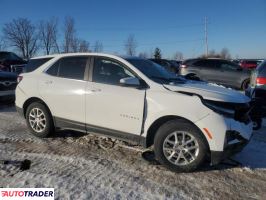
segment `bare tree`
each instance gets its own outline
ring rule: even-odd
[[[154,51],[154,55],[153,55],[155,59],[161,59],[162,57],[161,51],[157,46]]]
[[[56,18],[51,18],[50,20],[46,21],[42,21],[39,23],[39,27],[40,39],[42,45],[45,50],[45,52],[48,56],[53,49],[55,53],[56,52],[59,53],[59,47],[57,43],[57,27],[58,23]]]
[[[94,47],[94,52],[102,52],[103,50],[103,45],[100,41],[96,41]]]
[[[67,16],[66,18],[65,16],[64,27],[64,39],[63,52],[67,53],[75,51],[73,49],[73,46],[75,49],[76,41],[76,34],[74,18]]]
[[[136,53],[137,43],[135,39],[134,35],[129,35],[129,36],[125,43],[125,48],[127,55],[134,56]]]
[[[174,55],[173,58],[175,60],[183,60],[183,56],[182,52],[177,51]]]
[[[88,41],[84,40],[80,40],[79,43],[79,52],[90,52],[89,46],[90,46]]]
[[[18,18],[13,20],[12,21],[12,22],[5,24],[3,28],[3,33],[5,38],[10,44],[10,45],[15,47],[23,57],[24,58],[28,59],[33,56],[36,52],[38,48],[37,43],[37,34],[35,26],[28,19],[24,18]]]
[[[140,58],[148,58],[149,57],[147,52],[140,52],[139,55]]]
[[[91,51],[89,49],[89,42],[85,40],[77,38],[74,38],[72,42],[72,43],[71,47],[73,52],[87,52]]]
[[[0,36],[0,50],[2,50],[6,49],[6,43],[4,39]]]
[[[220,57],[224,59],[231,59],[231,56],[228,49],[227,48],[223,48],[220,53]]]

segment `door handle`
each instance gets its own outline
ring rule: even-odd
[[[96,89],[91,89],[92,92],[101,92],[101,89],[100,89],[94,88]]]
[[[54,82],[52,81],[45,81],[45,84],[52,84]]]

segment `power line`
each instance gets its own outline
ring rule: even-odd
[[[135,27],[102,27],[98,28],[88,27],[79,27],[78,30],[86,30],[98,32],[99,31],[145,31],[154,30],[158,31],[163,30],[163,31],[167,29],[182,29],[187,28],[200,26],[204,26],[204,23],[198,23],[200,24],[195,24],[179,26],[171,26],[165,27],[161,26],[147,26],[143,28]]]

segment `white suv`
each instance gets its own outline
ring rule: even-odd
[[[199,167],[208,156],[213,164],[217,164],[229,153],[240,151],[248,142],[252,134],[252,123],[248,115],[249,109],[249,98],[236,91],[202,82],[190,81],[169,73],[165,69],[149,60],[133,57],[120,57],[111,55],[94,53],[79,53],[77,54],[64,54],[35,58],[31,60],[37,64],[39,60],[47,60],[42,65],[32,72],[23,74],[19,77],[20,81],[16,90],[16,108],[26,119],[28,127],[33,134],[40,137],[45,137],[53,133],[55,128],[76,130],[86,132],[91,132],[141,144],[145,147],[154,146],[156,158],[160,163],[175,171],[191,171]]]

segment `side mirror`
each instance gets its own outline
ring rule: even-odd
[[[139,79],[134,77],[128,77],[120,79],[120,84],[131,87],[136,87],[140,85]]]

